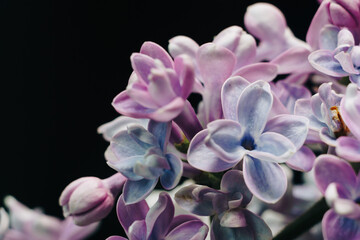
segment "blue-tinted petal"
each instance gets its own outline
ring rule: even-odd
[[[166,154],[166,158],[170,166],[170,169],[165,171],[160,177],[160,180],[162,185],[165,189],[169,190],[175,187],[179,182],[182,175],[183,170],[183,166],[181,160],[173,154],[169,153],[170,154]]]
[[[204,216],[210,216],[215,214],[215,211],[213,207],[213,200],[215,196],[221,194],[221,193],[215,190],[205,186],[197,185],[193,184],[193,185],[186,186],[177,191],[175,195],[175,201],[184,209],[188,211],[197,215]]]
[[[349,74],[343,70],[343,69],[340,63],[333,58],[333,55],[331,51],[325,50],[318,50],[311,53],[308,58],[311,65],[317,70],[327,75],[335,77],[339,77],[348,76]]]
[[[225,161],[218,157],[216,153],[212,149],[207,147],[205,143],[205,139],[208,135],[208,130],[206,129],[199,132],[191,141],[189,147],[187,157],[188,155],[188,162],[194,167],[204,171],[215,172],[220,172],[228,169],[232,167],[238,163],[238,161],[230,162]]]
[[[123,195],[121,195],[118,200],[116,209],[118,218],[120,223],[125,231],[126,232],[128,232],[128,230],[132,223],[138,220],[144,220],[147,214],[149,209],[148,205],[145,200],[143,200],[133,204],[127,204],[125,203]]]
[[[281,163],[287,161],[297,150],[294,144],[287,138],[280,134],[273,132],[266,132],[261,135],[256,143],[255,149],[253,151],[249,151],[247,154],[257,159],[262,160]]]
[[[241,193],[243,198],[242,199],[242,203],[241,201],[242,206],[246,206],[250,201],[252,199],[252,195],[245,183],[243,174],[241,171],[237,170],[230,170],[226,172],[222,178],[220,188],[222,192],[229,193]]]
[[[275,132],[280,134],[288,138],[295,146],[297,150],[303,145],[307,135],[308,131],[309,120],[305,117],[283,114],[284,115],[279,115],[275,117],[268,121],[265,128],[264,132]]]
[[[263,81],[258,81],[251,84],[245,88],[240,97],[238,102],[237,109],[237,117],[240,124],[244,129],[244,131],[256,140],[260,135],[263,131],[270,111],[272,106],[273,98],[271,92],[270,85]]]
[[[221,100],[224,117],[226,119],[237,120],[236,111],[238,100],[242,92],[250,83],[245,79],[239,76],[228,78],[222,87],[221,96]]]
[[[216,153],[217,156],[224,160],[229,162],[240,161],[244,155],[246,151],[241,145],[241,138],[243,134],[242,128],[239,123],[232,120],[217,120],[212,122],[207,125],[208,135],[205,140],[205,144]]]
[[[158,179],[154,179],[150,180],[146,179],[141,179],[143,180],[135,181],[131,181],[129,180],[125,183],[123,191],[124,199],[125,203],[128,204],[135,203],[146,198],[156,186]]]
[[[310,171],[313,167],[316,156],[315,155],[311,149],[305,146],[302,146],[286,163],[289,167],[295,170],[300,171],[306,172]]]
[[[164,151],[166,151],[166,147],[170,136],[171,128],[171,121],[169,122],[155,122],[157,121],[150,120],[148,126],[148,131],[153,134],[158,141],[161,149]]]
[[[163,239],[166,235],[170,226],[170,224],[174,216],[174,206],[172,202],[171,197],[167,193],[163,192],[159,194],[159,198],[155,205],[151,207],[145,219],[146,223],[147,229],[146,239],[152,240]]]
[[[250,191],[257,197],[261,200],[268,203],[274,203],[278,201],[284,194],[286,190],[287,186],[287,178],[285,172],[279,164],[271,162],[258,160],[249,156],[245,156],[243,168],[245,181]]]
[[[356,240],[360,238],[360,222],[357,220],[352,219],[343,217],[338,215],[333,211],[335,210],[330,210],[325,213],[322,222],[323,235],[325,240],[337,240],[341,239],[352,240]]]
[[[146,233],[146,225],[145,220],[137,220],[136,222],[135,220],[129,228],[128,231],[128,235],[130,240],[140,240],[145,239]]]
[[[191,220],[193,221],[188,221],[179,225],[170,232],[168,234],[165,238],[165,240],[182,240],[186,239],[187,240],[205,240],[206,237],[208,232],[208,226],[201,221],[199,220]]]

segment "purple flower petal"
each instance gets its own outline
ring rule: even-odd
[[[345,137],[345,136],[337,139],[336,152],[339,156],[346,159],[350,161],[356,162],[360,162],[360,141],[355,139],[351,137]]]
[[[172,221],[170,226],[169,231],[170,232],[174,229],[182,224],[191,221],[198,220],[200,219],[193,215],[184,214],[180,214],[180,215],[175,216]]]
[[[148,124],[148,131],[153,134],[158,141],[160,148],[164,153],[166,151],[166,147],[170,136],[171,130],[171,122],[158,122],[150,120]]]
[[[347,87],[345,96],[342,100],[340,104],[340,113],[345,123],[350,130],[352,134],[354,134],[357,139],[360,139],[360,128],[358,122],[359,124],[360,114],[360,94],[358,90],[357,85],[353,84],[349,84]]]
[[[287,138],[280,134],[273,132],[264,132],[259,138],[256,142],[256,146],[254,150],[247,153],[248,155],[258,159],[268,161],[280,163],[287,161],[296,151],[296,148],[292,142]]]
[[[185,239],[192,240],[204,240],[206,237],[209,229],[208,226],[201,221],[199,220],[191,220],[193,221],[188,221],[179,225],[170,232],[168,234],[165,238],[164,240],[181,240]]]
[[[277,76],[278,72],[278,68],[276,64],[270,63],[253,63],[240,68],[232,75],[235,76],[240,76],[244,78],[250,82],[254,82],[258,80],[263,80],[261,81],[269,82],[271,81]]]
[[[314,170],[316,183],[320,191],[325,194],[326,189],[330,183],[335,182],[340,184],[344,186],[348,189],[353,189],[356,184],[356,176],[353,169],[350,164],[343,160],[335,156],[331,155],[320,155],[315,161]]]
[[[180,88],[177,77],[174,72],[166,69],[151,69],[151,72],[148,77],[149,81],[147,92],[149,93],[153,101],[158,107],[163,106],[167,104],[177,97],[180,91]],[[174,86],[172,86],[177,84],[178,86],[174,88]],[[174,82],[175,84],[171,83]]]
[[[181,93],[177,95],[181,95],[182,98],[186,99],[190,94],[192,92],[195,80],[194,65],[192,60],[186,55],[183,55],[176,57],[174,61],[175,66],[175,70],[179,78],[179,82],[181,87]]]
[[[141,105],[137,102],[130,98],[127,92],[127,90],[124,90],[116,96],[113,100],[112,105],[115,109],[115,110],[121,114],[131,117],[138,118],[146,118],[150,115],[149,114],[155,111],[154,109],[150,109]]]
[[[334,210],[330,210],[325,213],[322,222],[323,235],[325,240],[337,240],[341,239],[352,240],[356,240],[360,238],[360,222],[357,220],[351,219],[337,215]]]
[[[220,220],[220,224],[222,227],[235,228],[239,227],[243,227],[247,226],[246,220],[243,211],[242,213],[242,209],[232,209],[225,211],[222,215]]]
[[[311,65],[317,70],[327,75],[335,77],[339,77],[348,76],[349,74],[345,71],[343,69],[340,63],[333,58],[333,55],[331,51],[327,50],[318,50],[313,52],[309,55],[308,59]]]
[[[159,122],[166,122],[172,120],[180,114],[184,107],[185,101],[184,99],[180,97],[176,97],[176,98],[167,104],[151,112],[146,117]]]
[[[327,126],[324,122],[320,121],[314,114],[311,108],[310,108],[312,101],[309,99],[298,99],[295,104],[294,111],[295,115],[298,115],[303,116],[309,119],[309,130],[314,130],[318,131],[322,128]]]
[[[149,42],[144,42],[142,46],[141,45],[140,53],[149,56],[154,59],[158,59],[163,63],[166,68],[173,68],[173,63],[172,59],[165,49],[164,49],[156,43],[147,41]]]
[[[205,140],[208,135],[208,131],[209,130],[205,129],[196,134],[190,143],[187,156],[188,156],[188,162],[194,167],[204,171],[213,172],[220,172],[228,169],[232,167],[238,163],[238,161],[230,162],[225,161],[219,158],[215,152],[210,148],[206,147]]]
[[[119,132],[125,130],[126,130],[127,126],[134,125],[140,125],[146,128],[148,121],[147,119],[137,119],[125,116],[120,116],[113,120],[104,124],[98,127],[97,131],[98,133],[103,135],[104,139],[110,142],[113,136],[114,136]]]
[[[222,85],[225,80],[230,76],[233,70],[236,61],[234,56],[232,52],[225,48],[212,43],[203,44],[199,49],[197,53],[197,60],[198,64],[201,74],[203,82],[207,85],[211,86],[216,85]]]
[[[319,49],[319,39],[321,30],[325,25],[329,23],[329,19],[328,12],[329,1],[323,1],[320,5],[312,20],[307,32],[306,38],[306,42],[309,43],[313,50],[314,49]]]
[[[334,147],[336,147],[337,143],[336,138],[334,134],[328,127],[325,127],[321,129],[319,133],[319,136],[322,141],[328,145]]]
[[[236,111],[238,100],[242,92],[249,84],[249,82],[245,79],[239,76],[235,76],[228,79],[227,79],[222,87],[221,96],[222,107],[224,116],[225,119],[236,120],[237,120],[236,113]]]
[[[233,70],[236,61],[235,57],[233,53],[227,49],[216,45],[212,43],[208,43],[201,46],[197,53],[197,62],[200,70],[201,76],[205,86],[205,90],[203,95],[205,116],[206,116],[206,123],[210,122],[217,119],[221,118],[222,114],[221,103],[221,88],[226,79],[230,76]]]
[[[238,228],[232,228],[222,227],[220,224],[219,218],[215,217],[213,220],[211,228],[211,239],[220,240],[224,239],[231,240],[235,240],[239,239],[244,240],[272,240],[272,234],[270,229],[262,219],[258,216],[246,209],[242,209],[243,214],[245,215],[247,226]]]
[[[237,170],[229,170],[223,175],[220,188],[222,192],[229,193],[241,193],[242,195],[242,200],[241,202],[242,206],[246,206],[251,200],[252,198],[252,194],[248,188],[245,183],[243,174],[241,171]]]
[[[336,26],[332,25],[326,25],[326,26],[322,28],[320,32],[319,45],[320,49],[331,50],[337,49],[338,35],[340,29]]]
[[[306,48],[302,46],[297,46],[289,49],[284,52],[271,61],[271,63],[276,64],[278,68],[278,74],[286,74],[299,71],[300,70],[303,72],[307,71],[309,72],[313,71],[311,66],[307,60],[310,53],[309,49]]]
[[[240,161],[244,155],[246,151],[240,144],[243,133],[242,129],[239,123],[231,120],[227,120],[221,119],[223,120],[217,120],[212,122],[207,125],[208,135],[205,140],[205,144],[216,153],[217,156],[226,161],[231,162]]]
[[[240,124],[244,129],[244,132],[248,134],[256,140],[260,135],[264,129],[270,110],[272,106],[273,99],[270,88],[269,84],[263,81],[258,81],[251,84],[245,88],[238,101],[237,110],[237,119]]]
[[[265,161],[261,161],[257,159],[253,158],[249,156],[245,156],[243,165],[244,177],[246,184],[251,192],[257,197],[261,200],[268,203],[274,203],[280,199],[284,194],[286,190],[287,186],[287,179],[284,171],[280,165],[276,163]]]
[[[178,56],[182,54],[185,54],[195,59],[197,50],[198,50],[199,46],[194,40],[186,36],[177,36],[169,40],[169,44],[168,48],[171,55],[175,58]]]
[[[134,70],[138,77],[146,83],[149,83],[149,79],[148,78],[151,72],[151,69],[156,68],[156,65],[154,59],[147,55],[139,53],[133,53],[130,58],[131,59],[131,63]]]
[[[283,114],[284,115],[279,115],[273,118],[267,122],[264,132],[268,132],[266,131],[278,133],[288,138],[295,146],[297,150],[303,145],[307,135],[308,131],[308,126],[309,122],[307,118],[299,116]]]
[[[221,193],[211,188],[204,186],[192,184],[193,185],[186,186],[177,191],[175,195],[175,201],[184,209],[190,212],[200,216],[211,216],[215,214],[215,210],[213,206],[213,199],[215,195],[222,195]]]
[[[124,200],[126,204],[130,204],[135,203],[144,199],[148,196],[155,187],[158,181],[158,179],[153,179],[149,180],[147,179],[143,179],[138,181],[133,181],[129,180],[125,183],[123,191],[124,199]]]
[[[147,228],[145,220],[137,220],[132,223],[128,230],[128,234],[127,234],[131,240],[133,239],[137,240],[138,239],[144,239],[144,236],[146,236]]]
[[[305,146],[302,146],[286,163],[289,167],[295,170],[300,171],[306,172],[310,171],[313,167],[316,156],[315,155],[311,149]]]
[[[145,200],[142,200],[136,203],[132,204],[127,204],[125,203],[123,195],[121,195],[118,200],[117,206],[116,209],[118,218],[120,223],[126,232],[128,232],[128,230],[132,223],[138,220],[144,220],[149,210],[149,208]]]
[[[166,192],[161,192],[158,200],[153,207],[151,207],[145,219],[146,223],[147,229],[146,239],[163,239],[168,231],[171,222],[174,216],[174,206],[172,202],[171,198]]]
[[[177,157],[175,155],[168,153],[170,154],[166,154],[166,157],[170,166],[170,169],[165,171],[160,177],[160,181],[163,187],[167,190],[173,189],[179,182],[182,175],[183,170],[183,166],[181,160]]]
[[[244,22],[247,29],[251,34],[263,41],[271,41],[278,38],[278,37],[283,35],[287,26],[285,18],[281,11],[273,5],[268,3],[257,3],[248,7],[244,17]]]
[[[241,27],[237,26],[232,26],[227,28],[222,31],[214,38],[213,42],[218,45],[224,47],[228,49],[234,53],[237,59],[235,69],[237,69],[243,66],[251,63],[255,61],[256,51],[256,42],[254,38],[250,35],[245,32]]]
[[[348,73],[351,74],[359,74],[359,71],[356,69],[355,69],[352,61],[351,54],[347,52],[342,51],[338,53],[333,57],[340,63],[340,64],[343,70]]]

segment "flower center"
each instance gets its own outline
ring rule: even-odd
[[[337,106],[333,106],[330,108],[331,112],[331,127],[336,137],[337,138],[341,136],[346,136],[349,132],[349,130],[345,124],[340,114],[339,110]]]
[[[256,145],[254,140],[251,136],[247,135],[246,135],[242,138],[241,142],[241,146],[248,150],[252,150],[255,149]]]

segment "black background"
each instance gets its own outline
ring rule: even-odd
[[[200,44],[211,41],[213,37],[223,29],[232,25],[239,25],[243,27],[243,17],[247,6],[257,1],[246,0],[226,1],[167,1],[166,3],[157,1],[89,0],[85,1],[51,0],[0,0],[0,49],[1,115],[0,200],[9,193],[31,208],[41,206],[47,214],[62,217],[61,209],[58,205],[58,199],[61,192],[68,183],[82,176],[94,176],[105,178],[115,172],[106,165],[103,154],[108,145],[96,131],[98,126],[118,116],[111,104],[112,99],[125,88],[129,76],[132,70],[129,59],[132,52],[137,52],[144,41],[154,41],[167,49],[168,40],[177,35],[188,35]],[[285,1],[265,1],[272,3],[282,10],[286,17],[288,24],[298,38],[305,39],[307,29],[318,6],[317,0]],[[114,212],[103,221],[102,228],[90,239],[104,239],[110,235],[121,234],[122,231]]]

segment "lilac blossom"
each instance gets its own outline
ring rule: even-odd
[[[208,231],[208,227],[196,217],[189,215],[179,215],[174,217],[174,206],[170,196],[163,191],[159,196],[157,203],[149,209],[149,207],[145,200],[142,200],[133,204],[126,204],[122,195],[120,197],[117,206],[117,212],[118,218],[129,239],[130,240],[144,239],[145,240],[178,240],[182,239],[197,240],[203,240],[206,238]],[[119,236],[112,236],[106,239],[109,240],[125,240],[127,239]]]
[[[191,165],[204,171],[219,172],[232,168],[241,161],[246,183],[251,192],[257,197],[266,202],[274,203],[285,193],[287,182],[285,174],[279,163],[285,163],[303,145],[308,131],[308,121],[305,117],[283,114],[274,117],[268,121],[269,114],[273,104],[273,98],[269,84],[263,81],[251,83],[240,77],[235,77],[227,80],[222,89],[222,105],[225,119],[214,121],[208,124],[206,129],[198,133],[191,141],[188,152],[188,160]]]
[[[310,132],[309,136],[311,137],[310,142],[323,142],[330,146],[336,147],[336,139],[347,134],[347,128],[342,119],[339,108],[342,95],[335,93],[331,88],[331,83],[323,83],[319,88],[319,92],[311,97],[310,99],[301,99],[296,102],[295,110],[295,114],[298,115],[307,117],[310,121]]]
[[[4,200],[5,205],[9,210],[10,227],[4,233],[2,240],[75,240],[79,240],[87,238],[90,235],[97,229],[99,223],[94,223],[84,227],[77,226],[71,217],[61,220],[55,217],[46,215],[38,209],[30,209],[11,196],[7,196]]]
[[[295,104],[297,100],[302,99],[310,99],[311,95],[310,91],[302,85],[298,85],[285,80],[274,83],[270,83],[273,94],[274,100],[277,104],[273,104],[273,108],[272,111],[275,111],[275,115],[284,113],[287,114],[294,114]],[[304,145],[285,163],[291,168],[300,171],[304,171],[306,172],[311,170],[315,159],[315,155],[310,148]],[[278,106],[276,110],[274,110],[274,106]]]
[[[287,25],[286,20],[282,12],[278,8],[271,4],[267,3],[258,3],[251,5],[247,9],[244,18],[244,22],[247,29],[250,33],[260,40],[260,43],[257,49],[257,53],[256,57],[257,61],[266,60],[272,60],[287,50],[295,47],[299,47],[298,50],[308,52],[310,48],[306,43],[295,37],[290,29]]]
[[[194,80],[194,68],[190,59],[184,55],[179,56],[173,60],[165,50],[154,42],[145,42],[142,46],[139,53],[134,53],[131,57],[131,63],[134,70],[130,77],[127,89],[122,92],[114,98],[113,103],[114,108],[120,113],[130,117],[141,118],[148,118],[159,121],[166,122],[175,118],[183,111],[187,98],[191,92]]]
[[[3,238],[5,234],[7,230],[8,232],[8,230],[10,226],[10,222],[9,217],[7,213],[4,208],[0,208],[0,239],[4,239]]]
[[[206,186],[196,185],[195,184],[187,186],[179,190],[175,195],[176,202],[184,209],[201,216],[213,216],[211,227],[211,240],[232,239],[245,239],[260,240],[272,239],[271,231],[262,219],[245,208],[253,196],[245,184],[242,172],[238,170],[230,170],[223,175],[221,182],[220,190],[215,190]]]
[[[360,4],[359,0],[324,0],[320,5],[317,11],[314,16],[310,25],[306,36],[306,40],[311,46],[315,50],[321,48],[319,39],[322,33],[324,27],[330,24],[331,25],[342,28],[347,28],[353,32],[357,38],[357,42],[359,42],[360,32],[360,7],[359,9]]]
[[[337,35],[337,39],[329,39],[337,44],[335,50],[322,49],[315,51],[309,55],[309,61],[314,68],[323,73],[335,77],[342,77],[349,76],[350,81],[357,84],[359,88],[360,86],[360,46],[355,44],[354,38],[351,32],[346,29],[341,29]]]
[[[129,126],[127,130],[120,131],[111,140],[106,157],[110,166],[121,173],[128,178],[124,186],[123,192],[125,203],[134,203],[143,199],[151,193],[157,183],[159,178],[162,185],[165,189],[171,189],[175,187],[179,181],[182,175],[183,167],[181,160],[172,153],[167,152],[167,147],[171,129],[171,122],[163,123],[150,120],[148,126],[148,131],[140,125],[135,125]]]
[[[83,177],[76,180],[69,184],[63,191],[59,199],[59,203],[62,207],[64,216],[66,217],[71,216],[76,225],[83,226],[99,221],[104,218],[109,214],[113,207],[115,199],[121,191],[126,179],[122,174],[118,173],[106,179],[102,180],[96,177]]]
[[[260,63],[254,62],[256,53],[256,46],[255,41],[252,36],[247,33],[237,26],[231,26],[218,34],[214,39],[212,43],[207,43],[200,46],[190,38],[183,36],[178,36],[171,39],[169,45],[169,51],[173,57],[185,53],[191,56],[196,69],[196,75],[197,83],[194,87],[194,92],[199,92],[202,96],[203,100],[199,107],[198,112],[204,126],[210,122],[222,118],[223,116],[221,105],[221,87],[228,78],[232,76],[242,76],[251,82],[261,79],[265,81],[271,81],[277,76],[277,65],[270,63]]]
[[[360,195],[359,191],[360,183],[360,174],[356,174],[350,164],[344,160],[332,155],[322,155],[317,158],[314,166],[316,183],[319,189],[325,197],[326,200],[331,209],[326,212],[323,218],[322,223],[323,235],[325,240],[336,240],[340,239],[355,240],[360,239],[360,208],[359,203]]]
[[[340,156],[350,161],[359,162],[360,160],[360,127],[359,123],[360,115],[360,93],[357,87],[357,85],[353,84],[349,84],[347,88],[346,94],[343,98],[340,104],[340,112],[343,120],[347,127],[351,131],[351,136],[345,136],[341,137],[337,140],[336,153]]]

